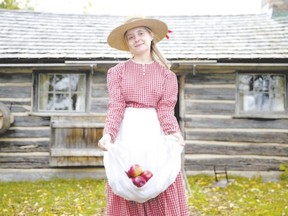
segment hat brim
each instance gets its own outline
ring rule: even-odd
[[[148,19],[146,18],[123,24],[112,30],[107,39],[108,44],[112,47],[119,50],[125,51],[129,51],[129,48],[126,41],[125,36],[126,31],[127,31],[136,27],[148,27],[153,32],[154,36],[154,42],[156,43],[162,40],[166,35],[168,31],[168,26],[163,22],[159,20],[155,19]]]

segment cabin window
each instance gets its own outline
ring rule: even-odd
[[[85,112],[86,108],[86,98],[87,74],[83,73],[36,73],[37,87],[37,95],[36,102],[38,112]]]
[[[287,110],[286,109],[286,75],[282,74],[243,74],[239,73],[237,77],[238,88],[237,95],[237,114],[250,114],[254,116],[257,115],[285,114]]]

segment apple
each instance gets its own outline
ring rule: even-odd
[[[153,175],[153,173],[151,172],[152,171],[146,170],[142,172],[140,176],[143,177],[147,182]]]
[[[142,171],[142,169],[140,165],[136,164],[132,165],[128,171],[127,175],[129,176],[127,177],[133,178],[141,175]]]
[[[144,178],[141,176],[137,176],[133,178],[132,177],[132,181],[135,186],[138,187],[138,188],[143,186],[146,182],[145,178]]]

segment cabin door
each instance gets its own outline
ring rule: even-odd
[[[51,128],[50,151],[50,166],[55,167],[80,166],[99,166],[103,165],[102,160],[103,153],[97,146],[98,140],[102,137],[103,127],[103,123],[99,123],[99,118],[92,116],[53,116],[51,119]]]

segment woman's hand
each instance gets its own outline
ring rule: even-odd
[[[179,132],[176,132],[171,134],[176,138],[180,145],[184,147],[185,145],[185,141],[183,137]]]
[[[111,138],[110,134],[104,134],[100,140],[99,139],[98,146],[99,148],[104,151],[107,151],[106,145],[111,143]]]

